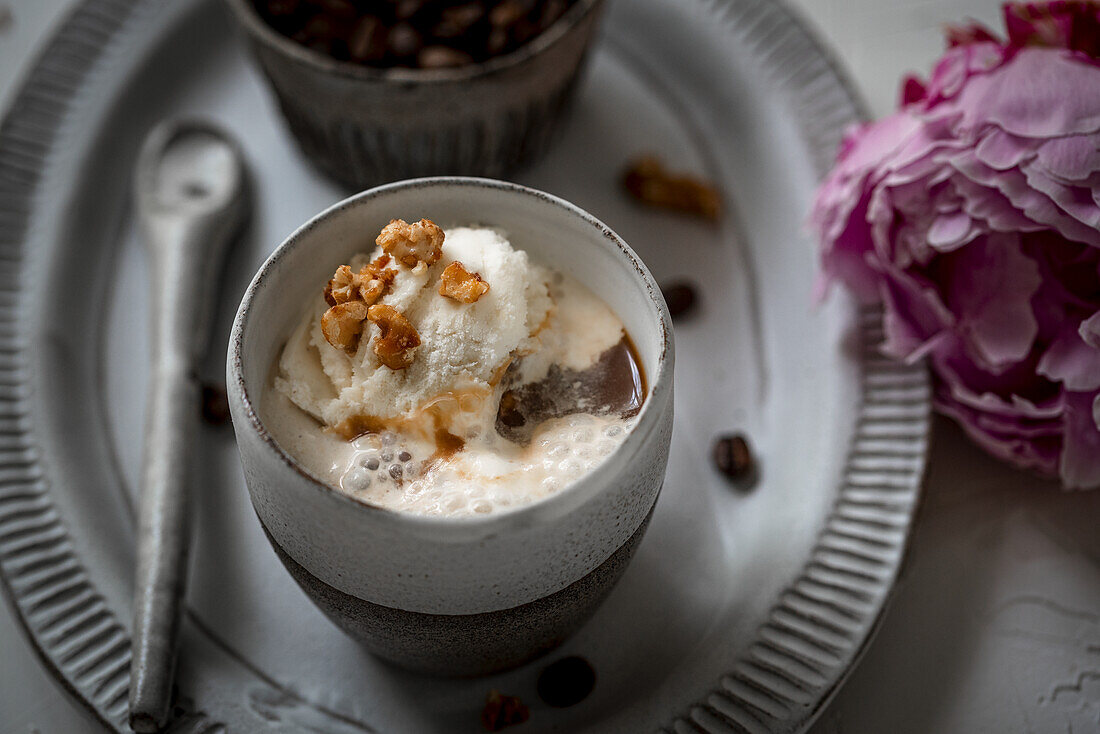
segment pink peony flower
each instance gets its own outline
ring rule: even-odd
[[[1005,6],[1006,42],[977,25],[949,30],[949,47],[928,80],[906,79],[898,113],[849,131],[834,168],[818,190],[810,221],[821,243],[824,285],[839,279],[864,302],[881,302],[885,310],[885,353],[908,362],[927,358],[936,378],[934,398],[937,410],[955,419],[978,444],[997,457],[1062,480],[1066,487],[1100,486],[1100,2],[1053,2],[1045,4],[1012,3]]]

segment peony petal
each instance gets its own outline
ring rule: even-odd
[[[1093,191],[1077,186],[1067,186],[1049,177],[1039,167],[1024,167],[1023,171],[1029,185],[1035,190],[1047,195],[1061,211],[1083,224],[1092,229],[1100,228],[1100,209],[1093,200]]]
[[[821,255],[822,269],[829,280],[839,280],[851,289],[861,303],[877,303],[880,299],[878,283],[881,277],[877,271],[869,265],[867,257],[873,247],[861,216],[853,215],[847,221],[847,225],[832,242],[830,247],[824,248]],[[866,206],[866,196],[857,204],[856,211],[864,211]]]
[[[998,128],[991,128],[985,132],[981,139],[974,148],[974,152],[978,160],[996,170],[1005,170],[1018,167],[1024,162],[1036,156],[1034,142],[1029,139],[1012,135]]]
[[[899,107],[903,107],[918,102],[923,101],[927,95],[926,89],[924,83],[918,78],[912,75],[908,75],[903,78],[899,101]]]
[[[1089,488],[1100,486],[1100,431],[1094,418],[1094,406],[1098,396],[1092,393],[1076,392],[1066,392],[1065,434],[1059,470],[1063,483],[1067,488]]]
[[[888,263],[879,263],[883,273],[882,297],[886,308],[884,323],[885,339],[882,351],[895,358],[910,361],[921,358],[938,343],[937,339],[941,334],[948,333],[954,322],[954,316],[943,303],[934,285],[910,272]]]
[[[944,385],[949,387],[953,400],[990,416],[999,416],[1012,421],[1040,422],[1060,418],[1063,411],[1061,393],[1058,386],[1043,379],[1036,380],[1034,370],[1025,363],[999,374],[994,374],[982,369],[966,358],[963,348],[956,338],[956,342],[948,342],[929,356],[933,369]]]
[[[953,100],[971,77],[991,71],[1003,63],[1007,57],[1004,49],[996,42],[977,42],[949,49],[934,67],[926,87],[925,99],[923,106],[925,110],[930,110],[945,102]]]
[[[1005,196],[1012,205],[1033,221],[1054,229],[1068,239],[1100,247],[1100,231],[1083,223],[1066,213],[1045,194],[1030,186],[1024,174],[1017,170],[997,171],[986,166],[976,159],[972,151],[963,151],[953,158],[951,163],[962,175],[979,184],[993,188]]]
[[[861,176],[887,161],[893,161],[895,153],[907,143],[911,136],[920,133],[922,126],[920,119],[910,114],[900,112],[872,123],[868,123],[859,129],[858,136],[851,139],[844,157],[833,173],[844,176],[859,175]]]
[[[961,138],[993,125],[1011,134],[1031,138],[1050,138],[1071,135],[1091,134],[1100,130],[1100,94],[1084,93],[1100,87],[1100,69],[1061,49],[1025,48],[1014,55],[1011,61],[985,74],[972,76],[950,107],[963,113],[954,127]]]
[[[1089,318],[1082,322],[1079,328],[1079,335],[1084,342],[1093,348],[1100,350],[1100,310]]]
[[[991,230],[1005,232],[1023,232],[1044,230],[1045,226],[1036,222],[1014,207],[1007,197],[997,190],[977,183],[962,175],[953,175],[949,182],[963,198],[963,208],[972,218],[983,221]]]
[[[1050,477],[1057,476],[1061,439],[1059,435],[1049,435],[1041,437],[1021,437],[1012,433],[993,431],[983,428],[977,421],[979,413],[953,400],[941,390],[934,392],[934,403],[937,411],[956,420],[972,440],[992,455],[1021,468],[1030,469]]]
[[[969,354],[991,372],[997,373],[1027,356],[1038,333],[1038,326],[1029,301],[1041,285],[1039,271],[1035,262],[1020,251],[1020,236],[1008,233],[992,233],[969,243],[966,247],[940,258],[946,265],[941,286],[944,292],[946,304],[958,320],[957,331],[964,336]],[[980,277],[980,288],[976,281]]]
[[[928,243],[934,248],[942,252],[950,252],[962,246],[974,238],[978,232],[969,216],[963,210],[936,217],[928,231]]]
[[[1037,366],[1037,373],[1063,384],[1067,391],[1092,391],[1100,389],[1100,350],[1087,344],[1077,328],[1067,325],[1044,353]]]
[[[1044,141],[1037,150],[1036,162],[1048,175],[1066,182],[1085,182],[1100,170],[1100,133],[1086,136],[1068,136]]]

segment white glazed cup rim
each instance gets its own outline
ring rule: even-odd
[[[234,319],[228,351],[228,390],[240,399],[248,419],[247,426],[235,426],[235,431],[249,430],[259,437],[272,456],[306,479],[310,487],[346,504],[356,512],[366,512],[414,531],[450,534],[457,540],[494,534],[518,523],[524,525],[564,515],[610,484],[586,481],[613,463],[613,459],[639,450],[660,423],[658,412],[669,408],[674,362],[674,345],[671,318],[660,289],[649,270],[636,253],[609,227],[589,213],[564,199],[523,185],[488,178],[440,176],[404,180],[371,188],[337,202],[316,215],[289,235],[262,264],[246,290]],[[634,270],[657,318],[655,326],[661,347],[653,374],[647,373],[649,392],[638,416],[638,421],[619,447],[599,467],[560,491],[527,504],[484,515],[439,516],[410,513],[371,504],[340,492],[316,476],[280,446],[264,425],[244,379],[242,350],[252,314],[251,307],[259,291],[272,286],[278,276],[273,272],[280,260],[307,240],[308,233],[321,222],[340,215],[373,198],[402,189],[438,186],[473,186],[532,197],[549,206],[555,206],[584,221],[593,231],[593,243],[601,242]]]
[[[305,46],[279,33],[262,18],[249,0],[227,0],[235,15],[248,32],[286,56],[319,72],[362,81],[439,84],[470,81],[518,66],[552,46],[565,36],[601,4],[602,0],[579,0],[567,9],[565,13],[535,37],[508,53],[491,57],[483,61],[452,68],[426,69],[396,67],[378,68],[340,60]]]

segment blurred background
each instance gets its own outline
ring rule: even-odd
[[[1001,465],[971,446],[956,426],[937,419],[922,506],[906,570],[880,630],[858,666],[812,730],[813,734],[977,734],[1084,733],[1100,731],[1100,493],[1069,493]],[[942,25],[971,18],[999,27],[1000,3],[993,0],[789,0],[831,47],[875,116],[887,115],[896,103],[899,76],[911,70],[924,74],[943,48]],[[14,734],[95,731],[91,723],[45,672],[14,622],[9,605],[0,604],[0,734]],[[0,1],[0,106],[6,106],[37,48],[73,2],[69,0]]]

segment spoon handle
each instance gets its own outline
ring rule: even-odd
[[[195,371],[207,348],[219,273],[228,245],[246,217],[246,191],[243,166],[238,149],[219,131],[205,124],[178,122],[162,126],[152,131],[139,156],[135,178],[135,202],[148,254],[153,357],[144,437],[138,529],[133,640],[131,650],[130,725],[136,733],[159,731],[167,721],[172,692],[190,544],[190,471],[200,408],[200,390]]]
[[[153,376],[145,435],[146,459],[143,464],[138,543],[138,562],[135,592],[134,637],[131,665],[131,727],[138,732],[157,731],[166,720],[171,699],[177,644],[189,553],[190,520],[188,484],[194,433],[198,416],[199,388],[193,375],[170,369],[157,371]]]

